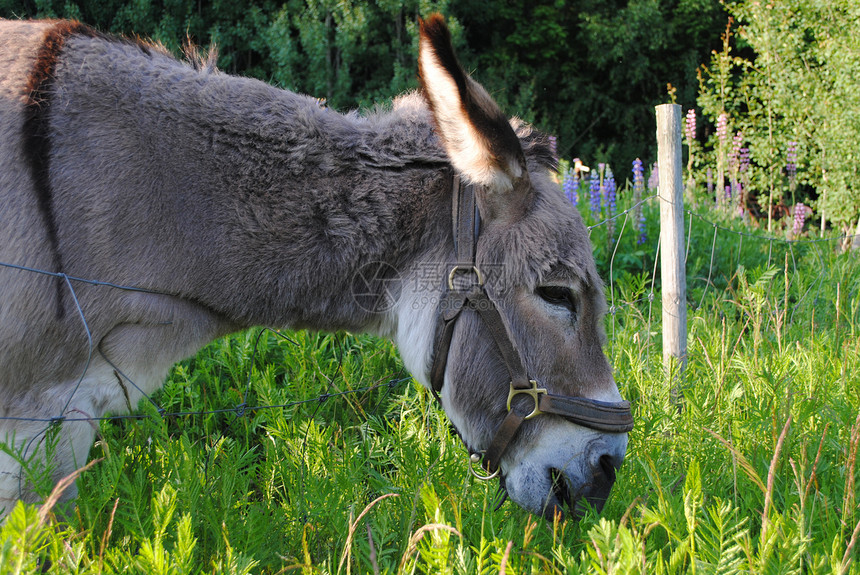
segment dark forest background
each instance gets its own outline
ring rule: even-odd
[[[558,136],[559,155],[612,163],[618,173],[626,173],[634,157],[654,160],[654,105],[675,99],[686,108],[695,106],[698,87],[696,70],[720,44],[727,17],[719,0],[472,0],[450,1],[379,0],[375,2],[308,0],[255,0],[248,2],[213,0],[0,0],[0,18],[75,18],[106,32],[154,38],[179,55],[187,39],[201,46],[218,45],[219,67],[229,72],[260,78],[285,88],[324,98],[337,110],[364,107],[416,87],[417,17],[437,10],[447,17],[463,65],[492,92],[507,113],[517,115]]]

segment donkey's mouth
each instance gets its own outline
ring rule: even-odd
[[[568,510],[574,520],[582,519],[590,507],[599,514],[608,498],[616,478],[616,470],[609,457],[603,456],[598,461],[597,468],[593,470],[593,477],[591,481],[585,484],[575,492],[571,490],[570,483],[563,471],[555,468],[550,468],[549,473],[551,487],[544,513],[547,519],[552,520],[555,513],[560,513],[563,517]]]
[[[548,511],[550,516],[557,512],[563,513],[565,508],[573,510],[574,506],[573,497],[564,473],[560,470],[555,468],[550,468],[551,494],[547,511]],[[553,503],[557,503],[559,508],[553,509]]]

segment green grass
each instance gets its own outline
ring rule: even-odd
[[[649,281],[644,275],[620,274],[613,288],[616,312],[608,317],[609,352],[622,394],[633,402],[636,420],[625,462],[603,516],[553,524],[529,515],[508,501],[495,512],[495,485],[475,481],[467,471],[465,451],[427,392],[408,379],[391,344],[366,336],[251,331],[219,340],[174,369],[165,388],[154,398],[166,413],[207,412],[163,417],[145,400],[138,409],[150,417],[104,422],[90,458],[99,460],[79,478],[80,498],[68,515],[19,504],[0,531],[0,573],[647,573],[860,573],[857,451],[860,435],[860,260],[832,254],[828,245],[793,246],[790,257],[767,243],[745,238],[742,252],[715,271],[707,291],[703,277],[690,278],[689,358],[678,401],[661,365],[659,298],[648,302]],[[242,404],[287,407],[237,411]]]

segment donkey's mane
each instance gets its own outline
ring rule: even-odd
[[[192,43],[189,39],[183,46],[183,55],[185,60],[196,70],[209,73],[219,73],[220,71],[217,67],[217,63],[219,52],[216,44],[213,42],[207,50],[203,50],[196,44]]]
[[[61,22],[51,29],[48,40],[31,77],[30,102],[34,105],[45,102],[51,89],[55,62],[64,48],[68,38],[79,36],[101,40],[107,44],[122,49],[122,56],[132,59],[143,57],[153,61],[160,61],[186,79],[196,78],[197,87],[203,89],[208,80],[229,83],[257,84],[254,96],[262,96],[261,92],[267,90],[274,96],[270,102],[263,102],[265,113],[276,112],[277,99],[281,99],[285,105],[287,114],[305,113],[309,116],[298,121],[311,123],[324,119],[324,126],[314,126],[328,130],[323,135],[335,142],[343,136],[353,142],[358,134],[370,139],[357,144],[344,144],[343,148],[354,147],[370,161],[369,167],[401,168],[410,164],[428,163],[438,168],[436,164],[449,162],[435,135],[431,115],[423,96],[414,92],[397,97],[389,104],[377,105],[371,111],[338,113],[324,104],[323,100],[286,90],[280,90],[253,79],[217,73],[217,50],[213,47],[206,52],[189,43],[184,48],[185,59],[177,59],[162,46],[137,38],[129,38],[104,34],[78,22]],[[259,137],[270,142],[278,139],[278,134],[259,132]],[[238,106],[237,114],[245,114],[240,101],[230,100],[231,109]]]
[[[536,129],[529,124],[521,121],[517,118],[513,118],[511,123],[520,142],[527,160],[530,162],[530,169],[536,171],[540,167],[554,172],[558,170],[559,162],[553,145],[549,135]]]
[[[313,119],[321,109],[326,113],[325,120],[326,136],[336,141],[340,136],[353,142],[359,133],[367,138],[356,148],[368,168],[400,169],[407,167],[421,167],[423,163],[429,168],[438,169],[440,164],[449,165],[449,160],[438,139],[433,119],[425,98],[419,91],[396,96],[389,104],[378,104],[369,110],[340,113],[328,107],[323,100],[287,90],[278,90],[260,82],[264,86],[291,99],[290,113],[307,112]],[[172,62],[176,70],[185,69],[187,76],[203,79],[213,75],[225,82],[257,82],[256,80],[220,74],[217,68],[218,49],[213,45],[205,52],[189,42],[183,47],[184,59],[176,59],[163,45],[135,37],[116,36],[100,32],[86,25],[73,22],[59,22],[51,30],[30,79],[30,104],[34,109],[45,102],[52,87],[53,67],[64,47],[67,37],[80,36],[101,40],[118,47],[124,47],[126,57],[143,57],[154,60],[161,59]],[[557,169],[557,161],[548,135],[535,129],[530,125],[515,118],[511,122],[521,142],[527,159],[533,164],[552,170]],[[263,139],[271,143],[278,140],[277,133]],[[345,158],[350,165],[353,158]]]

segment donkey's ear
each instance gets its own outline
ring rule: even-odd
[[[449,32],[441,15],[435,14],[420,22],[419,73],[423,91],[432,111],[441,138],[454,167],[469,181],[486,187],[491,195],[507,196],[506,203],[514,199],[509,196],[526,187],[517,185],[528,178],[524,156],[519,140],[507,119],[485,89],[467,75],[459,64],[453,49]],[[495,204],[503,198],[497,196]]]

